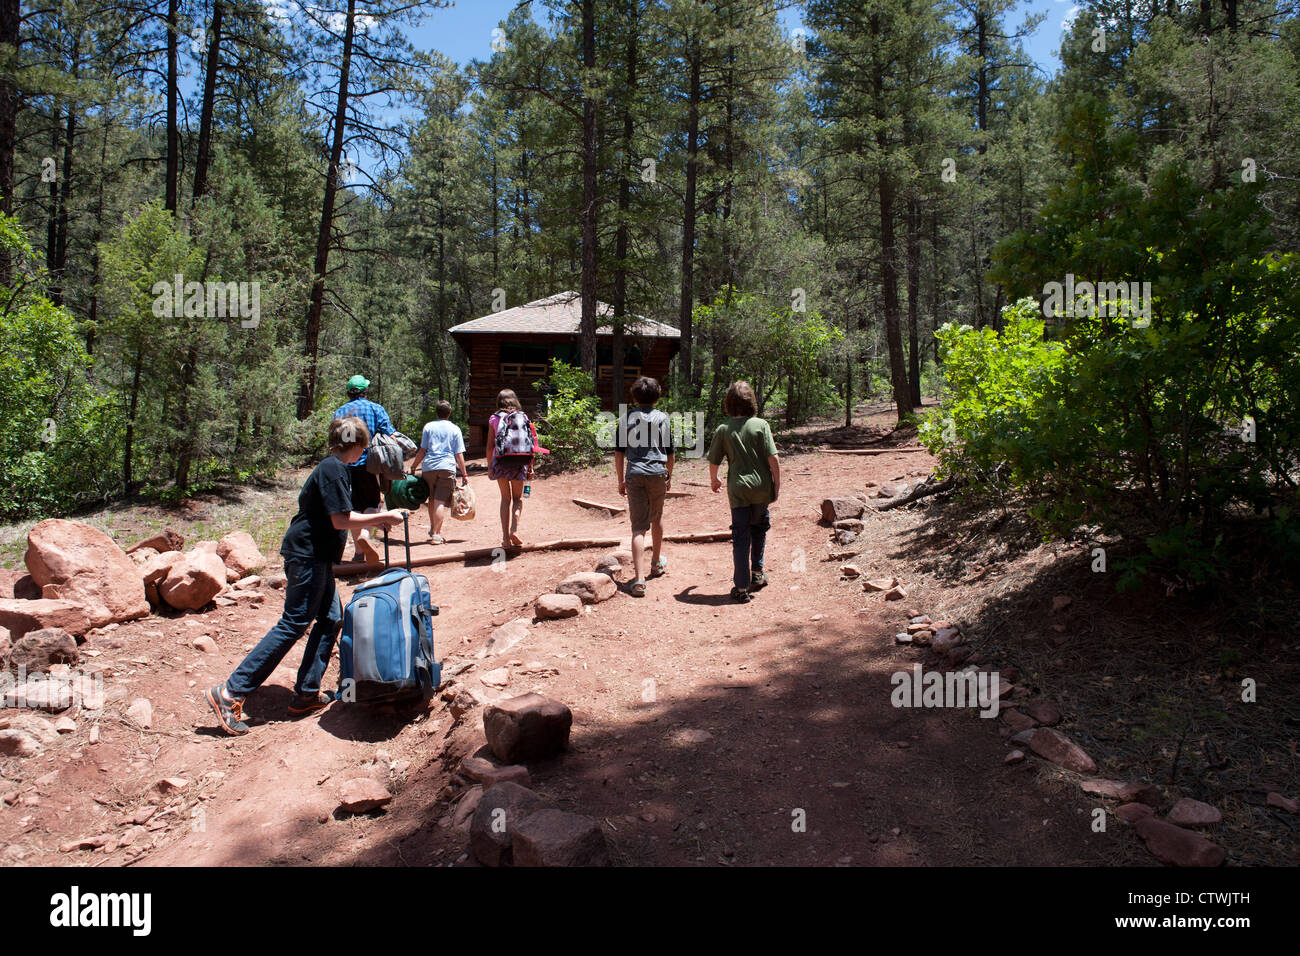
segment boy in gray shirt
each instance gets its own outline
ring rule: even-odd
[[[663,538],[662,515],[663,504],[670,485],[674,459],[668,416],[653,407],[662,393],[658,380],[642,376],[632,385],[631,393],[638,406],[629,411],[619,425],[615,459],[615,469],[620,495],[627,497],[632,528],[632,551],[635,574],[630,590],[633,597],[645,596],[644,550],[646,530],[651,532],[652,560],[649,577],[654,578],[665,574],[666,562],[661,556]]]

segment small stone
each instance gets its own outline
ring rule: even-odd
[[[1068,770],[1080,773],[1096,773],[1096,765],[1092,758],[1076,744],[1062,733],[1053,729],[1040,727],[1032,732],[1028,745],[1040,756]]]
[[[861,574],[861,570],[854,564],[845,564],[840,567],[840,574],[845,577],[851,579],[858,578]]]
[[[60,716],[54,720],[54,728],[58,733],[63,734],[75,732],[77,728],[77,724],[72,718],[65,716]]]
[[[576,616],[581,612],[583,603],[581,598],[575,594],[545,594],[538,597],[535,606],[535,615],[540,620],[557,619]]]
[[[193,647],[205,654],[217,653],[219,649],[214,639],[207,635],[203,635],[194,639],[192,643]]]
[[[126,715],[138,725],[144,728],[151,728],[153,723],[153,711],[151,701],[145,698],[138,698],[126,709]]]
[[[833,527],[837,530],[847,531],[855,534],[859,534],[863,532],[865,528],[865,523],[859,519],[842,519],[834,522]]]
[[[860,518],[866,509],[864,502],[856,497],[839,496],[824,499],[821,504],[821,510],[822,520],[828,524],[833,524],[840,520]]]
[[[896,585],[885,592],[885,601],[901,600],[907,597],[907,591],[900,585]]]
[[[483,795],[485,788],[480,785],[469,788],[459,802],[453,814],[451,823],[452,827],[468,832],[473,815],[479,804]]]
[[[1016,749],[1009,752],[1004,759],[1004,765],[1010,765],[1017,764],[1024,761],[1025,757],[1024,752],[1018,749]]]
[[[509,683],[510,675],[508,668],[502,667],[491,670],[479,676],[479,680],[485,685],[491,687],[503,688]]]
[[[6,729],[0,731],[0,755],[20,757],[31,757],[40,754],[43,748],[38,740],[30,734],[20,730]]]
[[[531,785],[530,773],[523,765],[500,765],[480,757],[468,756],[460,763],[460,773],[471,780],[489,787],[501,782],[510,782],[525,788]]]
[[[533,693],[512,698],[490,706],[485,710],[483,718],[485,735],[492,752],[505,763],[517,763],[524,760],[549,757],[561,751],[567,746],[572,722],[572,713],[566,705],[537,694]],[[613,582],[607,577],[600,575],[613,586]]]
[[[392,801],[392,796],[382,784],[370,777],[356,777],[345,782],[341,792],[340,811],[356,814],[369,812],[386,806]]]
[[[179,792],[185,789],[188,785],[188,780],[178,777],[169,777],[159,781],[155,786],[159,793],[164,794]]]
[[[564,579],[555,589],[556,594],[576,594],[584,604],[593,604],[609,599],[617,593],[617,584],[609,576],[596,572],[578,572]]]
[[[496,628],[492,633],[483,651],[483,656],[494,656],[504,653],[517,645],[529,635],[528,627],[529,619],[525,618],[516,618]],[[609,578],[601,575],[603,579],[613,585]]]
[[[1300,811],[1300,806],[1296,800],[1285,796],[1276,792],[1268,792],[1266,799],[1267,805],[1284,811],[1291,814],[1295,814]]]
[[[501,782],[486,788],[471,818],[470,831],[471,850],[480,864],[493,867],[509,864],[512,860],[513,828],[534,810],[545,806],[541,797],[531,790],[512,782]]]
[[[1137,833],[1144,841],[1149,851],[1160,861],[1170,865],[1184,867],[1217,867],[1224,862],[1226,855],[1222,849],[1202,836],[1153,816],[1148,816],[1137,820],[1134,826]]]
[[[896,643],[905,645],[913,643],[913,635],[903,632],[895,634],[894,638]]]
[[[1116,808],[1115,813],[1124,823],[1134,824],[1139,820],[1152,816],[1155,811],[1148,805],[1138,802],[1131,802],[1122,804]]]
[[[1072,598],[1064,595],[1059,595],[1052,598],[1052,613],[1059,613],[1064,610],[1072,604]]]
[[[1000,710],[1000,715],[1010,728],[1014,731],[1021,731],[1030,730],[1036,726],[1035,722],[1029,717],[1014,708],[1006,708]]]
[[[1217,824],[1222,821],[1222,814],[1218,809],[1206,803],[1189,798],[1183,798],[1176,802],[1167,815],[1166,819],[1171,823],[1183,827],[1205,827]]]
[[[99,726],[96,722],[91,728],[88,737],[88,742],[91,744],[97,744],[100,738],[100,733]]]
[[[593,818],[554,809],[541,809],[527,815],[515,826],[512,842],[513,861],[516,866],[570,867],[575,866],[606,866],[610,862],[603,832]]]
[[[894,584],[896,579],[892,578],[882,578],[868,579],[864,581],[862,586],[864,591],[873,592],[881,592],[888,591]]]
[[[1026,701],[1018,706],[1022,710],[1040,724],[1044,726],[1054,726],[1061,721],[1062,715],[1058,707],[1049,701],[1040,699],[1033,701]]]

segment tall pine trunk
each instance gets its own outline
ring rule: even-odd
[[[582,0],[582,49],[584,85],[582,130],[581,293],[580,354],[583,369],[592,374],[594,379],[598,377],[596,340],[597,274],[597,136],[596,102],[588,87],[595,65],[595,47],[594,0]]]
[[[907,287],[909,335],[909,383],[912,408],[920,407],[922,403],[920,376],[920,357],[918,321],[920,290],[920,215],[916,200],[910,199],[907,205],[906,227]]]
[[[299,420],[308,419],[314,409],[317,380],[319,342],[325,282],[332,236],[332,227],[346,124],[346,112],[355,23],[355,0],[348,0],[337,100],[321,217],[318,233],[313,270],[313,280],[306,320],[303,351],[306,363],[301,379],[297,416]]]
[[[685,192],[683,207],[681,264],[681,288],[679,312],[680,341],[679,366],[688,397],[696,397],[693,351],[694,262],[696,222],[696,196],[698,172],[698,158],[701,57],[698,39],[692,37],[688,42],[689,89],[687,106]]]
[[[9,215],[13,214],[14,160],[17,116],[19,107],[19,95],[17,87],[8,78],[0,77],[0,210]],[[7,54],[15,57],[20,44],[20,0],[0,0],[0,46],[8,47]],[[9,267],[7,256],[0,256],[0,280],[7,283]]]
[[[179,0],[168,0],[167,13],[166,46],[167,69],[166,110],[166,128],[165,208],[173,213],[177,210],[178,194],[180,140],[178,126],[178,66]]]
[[[213,9],[206,63],[192,197],[195,201],[207,192],[207,175],[211,160],[211,147],[216,80],[220,65],[220,49],[221,29],[224,10],[223,0],[213,0]]]

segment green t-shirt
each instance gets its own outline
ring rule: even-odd
[[[734,417],[719,425],[714,434],[708,456],[711,465],[720,465],[725,457],[728,463],[727,488],[730,505],[733,509],[770,502],[772,497],[772,475],[767,460],[769,456],[775,456],[777,451],[768,422],[760,417]]]

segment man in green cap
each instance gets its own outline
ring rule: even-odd
[[[349,379],[346,387],[349,401],[334,412],[334,419],[355,416],[365,422],[371,435],[391,435],[394,430],[387,412],[383,406],[368,399],[365,394],[371,382],[358,373]],[[364,513],[378,511],[381,498],[379,477],[365,468],[367,454],[363,453],[356,462],[347,466],[351,481],[352,505],[354,511]],[[376,564],[379,560],[378,551],[371,542],[363,529],[354,529],[352,533],[355,547],[354,559]]]

